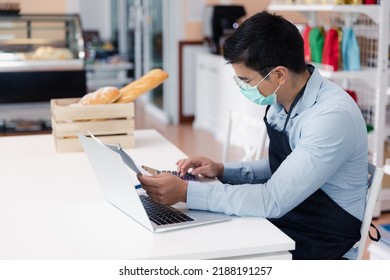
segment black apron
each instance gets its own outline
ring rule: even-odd
[[[291,252],[294,259],[342,259],[343,255],[351,249],[360,238],[360,233],[361,221],[346,211],[336,203],[320,188],[300,204],[280,218],[269,218],[269,220],[291,238],[296,242],[296,249]],[[292,111],[294,107],[304,92],[304,87],[294,101],[288,113],[284,127],[282,131],[279,131],[270,126],[266,117],[270,106],[267,106],[264,120],[270,141],[269,148],[269,162],[272,173],[276,171],[280,165],[292,151],[289,142],[289,138],[285,130]]]

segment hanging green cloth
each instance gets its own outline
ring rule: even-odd
[[[317,63],[321,63],[322,61],[322,54],[324,43],[324,32],[322,27],[313,27],[310,32],[309,37],[311,54],[312,62]]]

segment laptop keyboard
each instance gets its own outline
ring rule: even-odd
[[[197,181],[198,179],[198,177],[197,176],[192,174],[188,172],[183,176],[180,176],[178,172],[176,171],[167,171],[163,170],[165,171],[157,171],[157,174],[165,173],[169,173],[175,176],[182,178],[183,180],[192,181]]]
[[[140,198],[143,205],[150,220],[158,225],[162,225],[180,223],[194,221],[192,218],[177,210],[167,206],[158,203],[154,201],[149,197],[144,195],[140,195]]]

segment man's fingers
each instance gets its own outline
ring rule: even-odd
[[[148,193],[148,192],[158,194],[159,192],[159,188],[154,186],[143,184],[142,185],[143,189]]]
[[[207,174],[207,172],[209,168],[209,167],[202,166],[200,167],[194,168],[191,172],[191,174],[196,175],[203,175]]]
[[[153,200],[159,203],[161,203],[161,196],[157,195],[153,193],[147,192],[147,195]]]
[[[189,161],[184,162],[180,165],[178,167],[178,171],[180,171],[180,175],[183,176],[184,176],[187,171],[191,168],[196,168],[200,164],[196,162],[191,160],[187,160]]]
[[[161,183],[161,179],[166,176],[170,176],[170,174],[168,173],[164,173],[153,176],[148,176],[137,174],[137,177],[139,181],[143,184],[147,185],[156,186],[156,187],[160,185]]]
[[[180,170],[188,169],[188,168],[191,164],[191,160],[184,160],[179,162],[178,163],[178,168],[180,168]]]

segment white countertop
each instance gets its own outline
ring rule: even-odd
[[[294,242],[264,218],[235,218],[231,221],[162,233],[153,233],[138,224],[106,201],[103,193],[84,153],[72,153],[60,154],[55,152],[54,141],[51,135],[0,137],[0,168],[1,172],[0,189],[0,259],[191,259],[236,258],[251,255],[270,257],[281,255],[294,248]],[[155,130],[135,130],[136,148],[128,151],[137,162],[157,168],[174,169],[176,160],[185,157],[183,153]]]

